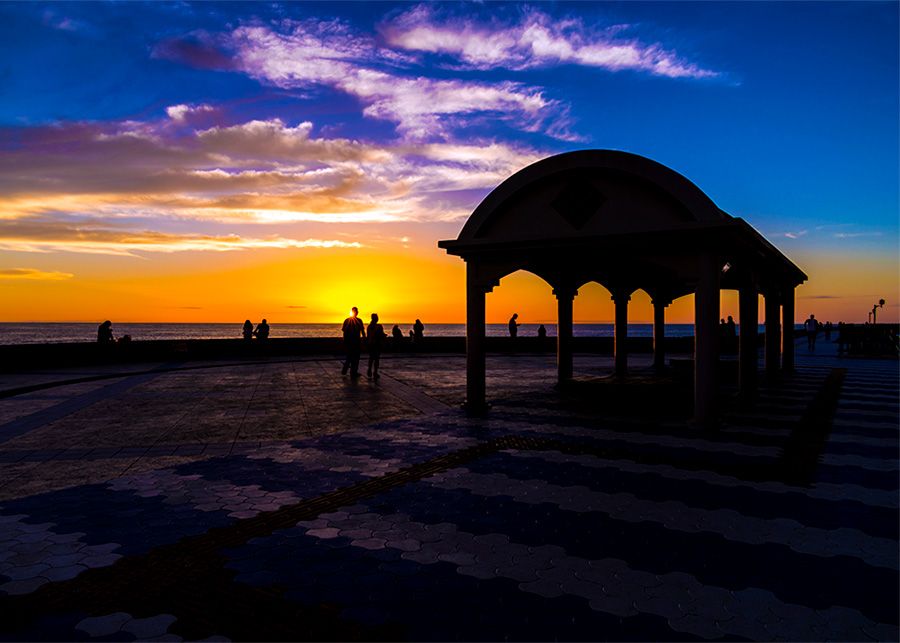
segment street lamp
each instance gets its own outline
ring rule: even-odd
[[[880,299],[878,303],[874,305],[871,312],[873,325],[877,323],[877,308],[883,308],[885,301],[884,299]]]

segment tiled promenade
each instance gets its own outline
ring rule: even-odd
[[[780,387],[766,387],[753,411],[730,410],[717,433],[701,433],[681,421],[661,418],[651,396],[632,413],[598,406],[589,386],[575,395],[555,393],[553,357],[515,356],[489,359],[489,391],[496,404],[486,419],[469,419],[456,409],[464,394],[464,359],[457,356],[386,357],[380,381],[342,379],[337,361],[310,359],[258,364],[135,365],[132,375],[28,390],[0,401],[0,640],[267,640],[324,639],[453,640],[898,640],[898,362],[837,359],[821,342],[818,356],[798,348],[798,373]],[[101,373],[84,370],[0,377],[0,391]],[[578,356],[575,369],[592,375],[609,371],[608,358]],[[609,398],[609,384],[593,384]]]

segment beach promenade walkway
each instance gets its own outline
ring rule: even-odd
[[[466,388],[463,356],[385,356],[380,381],[342,379],[337,361],[313,358],[260,364],[151,364],[131,366],[126,374],[90,368],[0,377],[0,640],[506,640],[898,640],[898,362],[839,359],[832,346],[821,342],[814,356],[799,346],[797,374],[777,387],[763,383],[760,402],[750,411],[728,410],[718,431],[705,433],[650,413],[654,400],[623,415],[553,389],[556,372],[551,356],[512,355],[487,359],[493,408],[486,418],[468,418],[458,409]],[[592,376],[611,371],[611,358],[578,355],[575,370]],[[63,385],[52,383],[103,375],[117,376]]]

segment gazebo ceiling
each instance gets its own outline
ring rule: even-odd
[[[807,280],[804,273],[746,222],[722,212],[698,187],[677,172],[642,156],[610,150],[583,150],[550,157],[518,171],[489,194],[473,212],[457,239],[438,242],[447,252],[481,264],[492,282],[518,269],[530,270],[556,287],[565,284],[572,288],[596,280],[612,290],[632,291],[639,288],[675,297],[692,292],[698,278],[698,255],[713,255],[729,266],[722,275],[722,288],[732,288],[752,280],[762,288],[793,287]]]

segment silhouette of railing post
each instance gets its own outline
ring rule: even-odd
[[[764,292],[765,307],[765,369],[768,377],[777,377],[780,370],[780,350],[781,336],[779,326],[779,314],[780,310],[779,295],[777,289],[769,289]]]
[[[742,400],[746,403],[753,401],[756,397],[758,373],[758,299],[757,288],[753,283],[740,287],[739,294],[739,316],[740,324],[739,347],[739,387]]]
[[[794,371],[795,356],[794,333],[795,297],[795,289],[790,286],[785,286],[782,302],[782,370],[786,373],[790,373]]]
[[[556,288],[553,292],[557,299],[558,310],[557,331],[557,353],[558,381],[560,386],[573,378],[573,350],[572,346],[573,326],[573,302],[578,291],[570,288]]]
[[[628,366],[628,350],[627,346],[628,330],[628,303],[630,300],[630,294],[624,290],[619,290],[613,294],[612,299],[615,304],[614,349],[615,375],[619,377],[623,377],[627,374]]]
[[[719,342],[720,282],[721,262],[713,255],[704,254],[698,257],[699,277],[694,299],[695,317],[694,376],[694,423],[701,428],[708,428],[714,425],[716,420],[716,391]]]
[[[658,299],[653,299],[654,314],[653,337],[653,344],[654,368],[658,371],[664,369],[665,365],[665,309],[672,301]]]

